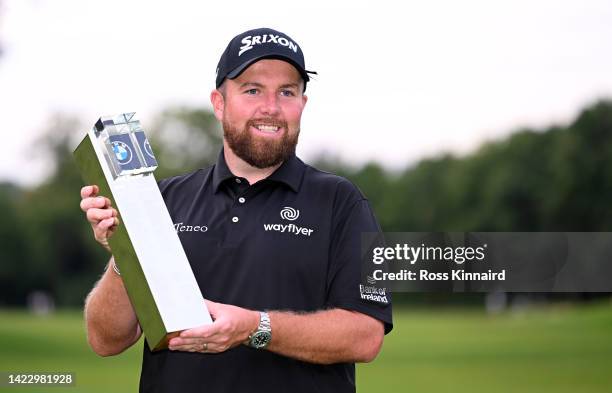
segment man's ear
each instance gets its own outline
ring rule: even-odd
[[[219,90],[215,89],[211,92],[210,99],[212,104],[215,115],[215,116],[219,122],[222,122],[224,110],[224,98],[222,94]]]

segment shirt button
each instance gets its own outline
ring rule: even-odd
[[[239,220],[239,218],[235,216],[232,218],[232,222],[237,223]]]
[[[241,183],[241,179],[237,178],[235,180],[236,183],[240,184]]]
[[[240,197],[238,200],[240,204],[241,202],[241,204],[245,203],[246,199],[244,197]]]

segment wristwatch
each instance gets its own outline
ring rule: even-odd
[[[260,322],[258,327],[256,331],[249,335],[248,342],[248,346],[258,349],[263,349],[268,345],[272,338],[271,331],[270,317],[269,317],[268,313],[262,311],[260,314]]]

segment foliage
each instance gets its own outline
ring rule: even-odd
[[[72,151],[76,144],[73,137],[83,137],[83,125],[76,119],[65,116],[57,116],[49,122],[49,129],[36,145],[41,147],[40,154],[48,157],[53,169],[47,180],[35,188],[23,190],[12,184],[3,184],[0,188],[0,206],[8,214],[0,223],[0,256],[3,262],[0,266],[0,304],[24,304],[33,290],[46,292],[60,305],[81,305],[88,292],[101,273],[109,256],[93,239],[90,227],[79,208],[80,197],[79,189],[84,185],[72,157]],[[172,176],[215,161],[221,141],[220,135],[215,135],[214,116],[208,111],[177,108],[166,112],[157,119],[151,130],[152,145],[162,164],[156,173],[158,178]],[[198,155],[193,146],[200,148],[204,154]]]
[[[368,196],[384,230],[390,231],[604,231],[612,225],[612,206],[609,202],[612,192],[612,101],[601,101],[586,109],[568,127],[556,126],[541,130],[531,129],[518,130],[504,140],[486,143],[474,153],[461,158],[448,155],[424,160],[398,174],[390,174],[373,162],[347,174]],[[325,168],[333,170],[343,170],[337,166]]]
[[[612,109],[612,101],[601,101],[585,109],[572,124],[541,129],[521,129],[503,140],[486,143],[475,152],[464,157],[449,155],[426,159],[398,173],[390,172],[377,163],[368,163],[358,168],[352,168],[330,157],[324,157],[315,165],[347,177],[357,184],[369,198],[385,231],[606,231],[612,224]],[[72,159],[75,136],[82,136],[82,125],[75,119],[62,116],[56,118],[40,143],[53,166],[48,179],[34,188],[24,189],[11,184],[0,184],[0,207],[4,213],[0,226],[0,304],[23,305],[29,293],[34,289],[47,291],[61,305],[80,305],[89,289],[100,274],[108,256],[94,241],[89,226],[79,208],[79,192],[82,182]],[[161,165],[155,174],[158,179],[190,171],[215,162],[222,140],[220,129],[212,113],[204,109],[174,108],[163,113],[150,127],[144,122]]]

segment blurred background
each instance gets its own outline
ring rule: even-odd
[[[208,104],[218,58],[234,34],[263,25],[288,33],[304,49],[307,67],[320,73],[308,87],[298,154],[312,165],[341,174],[356,183],[369,198],[384,231],[611,231],[612,215],[612,2],[595,0],[539,1],[430,1],[415,5],[389,1],[311,2],[305,3],[235,1],[228,5],[182,0],[172,2],[44,0],[0,0],[0,115],[3,152],[0,167],[0,371],[60,371],[76,373],[77,386],[66,391],[136,391],[139,376],[142,342],[118,357],[100,359],[87,347],[81,312],[84,298],[100,275],[109,256],[97,246],[78,205],[81,180],[70,153],[100,115],[136,111],[148,133],[161,165],[155,176],[159,179],[213,163],[219,150],[222,135]],[[420,294],[395,294],[395,327],[376,362],[358,367],[358,391],[493,392],[608,392],[612,383],[612,304],[609,294]]]

